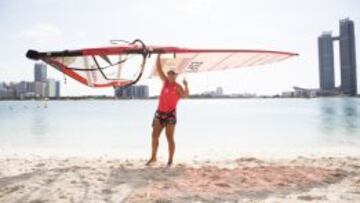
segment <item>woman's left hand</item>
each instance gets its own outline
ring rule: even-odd
[[[183,82],[184,86],[187,86],[188,84],[187,80],[184,78]]]

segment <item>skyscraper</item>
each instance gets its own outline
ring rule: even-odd
[[[354,27],[354,22],[349,19],[344,19],[340,21],[340,34],[339,38],[340,48],[340,52],[341,74],[341,89],[344,94],[352,96],[356,95],[357,93],[356,58],[355,40]]]
[[[357,84],[356,61],[355,34],[354,31],[354,22],[347,18],[347,19],[340,20],[340,34],[336,37],[332,37],[331,32],[326,32],[321,35],[318,39],[319,59],[319,69],[320,89],[327,92],[329,90],[335,90],[334,77],[334,60],[333,41],[339,41],[341,74],[341,84],[340,88],[342,94],[353,96],[357,95]]]
[[[41,63],[36,63],[34,67],[34,81],[37,82],[46,82],[47,80],[47,69],[45,64]]]
[[[46,97],[54,98],[57,97],[57,89],[56,89],[57,87],[56,80],[52,79],[48,79],[46,85]]]
[[[56,96],[57,98],[60,97],[60,81],[56,81]]]
[[[320,36],[318,37],[318,41],[319,63],[319,73],[320,89],[323,90],[331,90],[335,88],[334,69],[334,55],[333,40],[331,32],[325,32]]]

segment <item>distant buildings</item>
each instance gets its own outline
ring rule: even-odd
[[[222,87],[217,87],[215,92],[216,94],[216,96],[223,96],[224,94],[224,92]]]
[[[14,83],[7,84],[5,83],[0,83],[0,99],[16,98],[15,97],[16,91],[15,89],[16,87]]]
[[[340,94],[351,96],[357,95],[356,61],[355,39],[354,28],[354,22],[349,19],[344,19],[340,21],[340,35],[337,37],[333,37],[330,32],[323,33],[318,39],[319,61],[319,70],[320,94],[331,95],[339,91],[335,87],[334,60],[334,56],[333,41],[339,41],[340,53],[341,79]]]
[[[309,88],[293,87],[294,91],[282,92],[281,97],[288,98],[312,98],[320,96],[324,96],[324,95],[328,96],[332,96],[339,95],[341,91],[337,88],[336,88],[329,90],[313,89]]]
[[[8,84],[4,83],[0,83],[0,99],[21,99],[42,98],[56,98],[60,97],[60,82],[53,79],[47,79],[47,68],[45,64],[37,63],[34,67],[34,81],[22,81],[18,83],[10,83]]]
[[[121,87],[115,88],[115,97],[121,99],[144,99],[149,97],[149,87],[144,85],[136,85],[132,86],[126,87]]]
[[[201,94],[202,96],[213,97],[220,97],[224,96],[224,92],[222,87],[218,87],[214,90],[210,91],[206,91]]]

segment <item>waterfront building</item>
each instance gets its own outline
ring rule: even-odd
[[[357,95],[357,84],[356,61],[356,55],[354,26],[354,22],[349,19],[344,19],[340,21],[340,33],[339,37],[340,53],[341,75],[341,87],[342,93],[351,96]]]
[[[331,90],[335,88],[334,64],[334,57],[333,38],[331,32],[324,32],[318,39],[318,43],[319,71],[319,75],[320,89],[325,90]]]
[[[34,81],[39,82],[46,82],[47,80],[47,68],[45,64],[41,63],[36,63],[34,66]]]

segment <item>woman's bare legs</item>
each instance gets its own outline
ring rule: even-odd
[[[171,166],[173,162],[173,158],[175,151],[175,144],[174,137],[175,125],[168,124],[166,127],[166,135],[168,143],[169,153],[168,166]]]
[[[156,119],[154,122],[153,130],[152,135],[152,148],[151,157],[147,164],[148,165],[152,163],[157,161],[157,157],[156,159],[157,153],[159,142],[159,138],[161,133],[163,129],[163,127],[160,122],[160,121]]]

